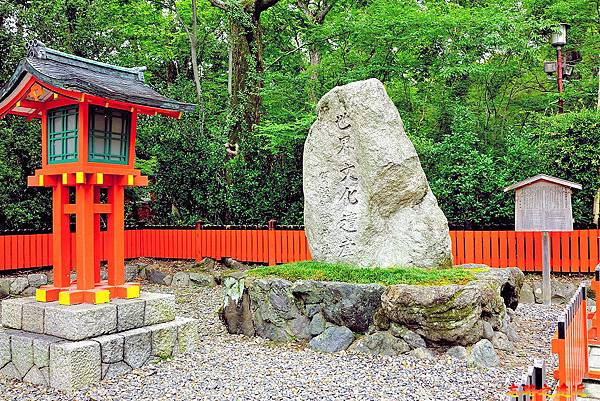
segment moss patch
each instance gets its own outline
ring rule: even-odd
[[[431,269],[408,267],[376,268],[364,268],[346,264],[306,261],[273,266],[256,268],[248,271],[249,276],[260,277],[278,277],[292,281],[301,280],[335,281],[366,284],[375,283],[386,285],[402,284],[421,285],[434,285],[465,284],[475,279],[475,274],[488,269],[467,269],[463,268]]]

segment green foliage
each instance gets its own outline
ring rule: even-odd
[[[450,268],[446,269],[433,269],[398,267],[386,268],[367,268],[337,263],[330,263],[310,261],[306,261],[265,267],[256,268],[248,271],[249,275],[257,277],[279,277],[292,281],[307,280],[333,281],[366,284],[375,283],[386,285],[404,284],[421,285],[434,285],[465,284],[474,279],[474,273],[480,272],[481,269]]]
[[[249,50],[263,53],[264,73],[250,76],[251,86],[242,97],[258,93],[262,96],[260,125],[250,134],[240,134],[243,156],[229,160],[224,147],[244,110],[231,110],[227,85],[228,55],[232,22],[250,27],[249,14],[233,6],[225,14],[205,0],[197,2],[199,44],[197,61],[200,68],[202,107],[177,121],[159,117],[140,118],[138,125],[137,167],[151,177],[150,188],[128,191],[128,222],[134,223],[135,205],[152,196],[153,223],[263,223],[274,217],[284,224],[303,223],[302,168],[303,143],[314,116],[317,100],[336,85],[373,77],[383,81],[390,96],[398,108],[442,209],[453,227],[489,227],[513,224],[513,195],[502,191],[503,187],[536,173],[549,173],[581,183],[584,189],[574,195],[575,219],[581,226],[591,222],[591,202],[598,185],[598,116],[595,110],[598,90],[600,15],[596,2],[581,0],[479,0],[402,0],[336,1],[322,24],[309,20],[294,0],[283,0],[260,15],[262,47]],[[146,81],[162,93],[182,101],[197,102],[187,30],[192,26],[192,0],[160,1],[148,0],[33,0],[0,2],[0,82],[6,82],[24,53],[26,41],[37,38],[52,48],[124,66],[147,65]],[[21,118],[8,118],[0,126],[0,228],[48,226],[50,219],[50,199],[48,190],[26,188],[26,177],[39,167],[40,132],[38,123],[25,123]],[[556,82],[548,80],[542,69],[543,61],[555,59],[555,51],[548,42],[548,35],[558,22],[571,23],[565,52],[577,56],[573,75],[565,85],[566,114],[557,117]],[[319,62],[311,64],[310,55],[318,55]]]
[[[600,135],[600,112],[589,110],[539,118],[531,128],[540,139],[540,146],[541,158],[550,174],[582,184],[582,191],[575,190],[572,198],[574,219],[581,225],[590,225],[593,219],[592,210],[594,195],[600,187]]]

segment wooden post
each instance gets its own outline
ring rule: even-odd
[[[90,290],[94,288],[94,218],[93,201],[94,199],[93,186],[83,183],[76,186],[76,263],[77,285],[77,290]]]
[[[94,282],[99,284],[100,280],[100,271],[102,252],[102,241],[100,229],[100,217],[101,217],[99,213],[95,213],[94,216]],[[100,187],[93,186],[94,196],[94,204],[100,204]]]
[[[548,231],[542,231],[542,263],[543,285],[543,300],[545,305],[551,305],[551,282],[550,277],[551,273],[550,262],[550,240]]]
[[[202,226],[202,220],[201,222],[200,220],[196,222],[195,228],[196,232],[195,233],[196,239],[195,243],[196,245],[196,249],[194,250],[195,254],[195,261],[199,263],[202,259],[201,234]]]
[[[59,288],[68,287],[70,284],[70,263],[69,240],[70,233],[69,220],[69,215],[64,213],[64,205],[69,204],[69,188],[61,183],[63,182],[58,182],[53,189],[53,229],[52,240],[53,262],[53,276],[54,286]]]
[[[271,266],[276,266],[276,233],[275,231],[277,220],[273,219],[268,222],[268,265]]]
[[[123,206],[124,202],[124,187],[115,179],[115,183],[109,188],[108,201],[111,205],[111,212],[108,218],[108,235],[107,242],[110,249],[108,263],[108,284],[112,286],[122,285],[125,283],[124,264],[124,210]]]

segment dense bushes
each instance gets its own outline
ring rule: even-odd
[[[227,88],[229,21],[237,15],[225,15],[206,1],[197,1],[200,43],[197,50],[202,79],[199,112],[187,114],[179,121],[158,117],[142,118],[138,125],[138,166],[153,177],[149,190],[128,191],[127,219],[135,222],[135,206],[151,193],[153,213],[149,223],[180,224],[202,220],[208,223],[264,223],[273,217],[286,224],[302,224],[302,147],[319,98],[336,85],[373,77],[381,79],[397,107],[419,154],[433,190],[452,226],[468,228],[510,226],[513,220],[513,195],[502,192],[504,187],[528,176],[544,172],[581,183],[584,189],[574,195],[575,218],[580,226],[592,221],[592,199],[598,183],[598,112],[586,111],[595,106],[600,32],[595,3],[576,0],[523,1],[485,0],[475,2],[436,0],[374,0],[355,2],[336,1],[322,23],[308,20],[295,0],[282,0],[261,15],[265,71],[260,78],[262,102],[260,123],[251,134],[243,135],[241,156],[229,160],[224,147],[236,117],[230,108]],[[183,23],[191,27],[191,0],[176,1],[178,15],[154,0],[75,0],[71,2],[31,0],[24,2],[0,2],[0,82],[6,82],[24,51],[24,43],[34,37],[59,50],[124,66],[147,65],[146,80],[167,96],[190,102],[199,102],[192,76],[189,42]],[[11,117],[0,125],[0,228],[48,226],[50,212],[49,191],[26,188],[26,178],[39,164],[39,125]],[[569,45],[563,50],[574,57],[574,73],[565,88],[567,114],[557,116],[555,82],[547,80],[542,68],[543,60],[556,57],[547,37],[556,22],[570,22]],[[311,64],[309,54],[318,56],[319,64]]]

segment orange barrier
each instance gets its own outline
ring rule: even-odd
[[[564,314],[559,321],[556,333],[552,340],[552,352],[558,355],[558,366],[553,375],[558,383],[555,391],[557,395],[554,399],[561,401],[576,401],[578,392],[581,392],[583,380],[588,374],[589,367],[588,344],[587,317],[586,288],[582,283],[567,306]]]
[[[303,228],[276,229],[273,223],[269,229],[258,227],[201,227],[196,229],[190,228],[149,228],[125,230],[125,259],[144,257],[175,259],[192,259],[199,260],[205,257],[219,259],[230,257],[244,262],[274,264],[306,260],[310,260],[311,256]],[[48,266],[52,265],[52,233],[32,234],[0,235],[0,271]],[[101,232],[97,245],[99,260],[106,260],[108,255],[108,246],[106,232]],[[67,252],[70,256],[70,268],[74,268],[76,253],[75,235],[71,233],[69,248]]]
[[[527,370],[523,375],[521,381],[518,385],[514,384],[508,388],[506,400],[509,401],[546,401],[552,398],[549,395],[551,391],[546,382],[546,371],[545,360],[536,360],[533,365],[529,366]]]
[[[540,232],[488,231],[451,231],[452,247],[455,264],[474,263],[480,263],[495,267],[518,267],[524,271],[533,272],[542,270],[542,236]],[[550,232],[551,268],[553,272],[579,272],[583,273],[592,272],[594,268],[600,261],[599,249],[600,245],[600,230],[576,230],[569,232]]]
[[[588,318],[591,322],[588,333],[588,340],[590,344],[596,345],[600,345],[600,314],[593,312],[588,314]],[[600,264],[595,269],[594,274],[594,278],[591,283],[592,290],[597,297],[600,292]]]
[[[274,264],[311,259],[308,244],[302,227],[276,227],[273,223],[270,228],[254,226],[221,227],[153,228],[129,229],[125,231],[125,258],[148,257],[182,259],[199,259],[203,257],[211,257],[218,259],[229,257],[246,262]],[[541,233],[505,231],[450,231],[454,264],[481,263],[494,267],[516,266],[525,271],[541,271],[542,266],[541,247]],[[578,230],[571,232],[550,232],[552,272],[591,272],[600,261],[600,230]],[[52,233],[11,233],[7,235],[0,235],[0,271],[47,266],[52,265]],[[99,257],[104,261],[108,255],[106,233],[102,232],[98,241]],[[75,260],[75,236],[71,234],[69,251],[71,262]]]

